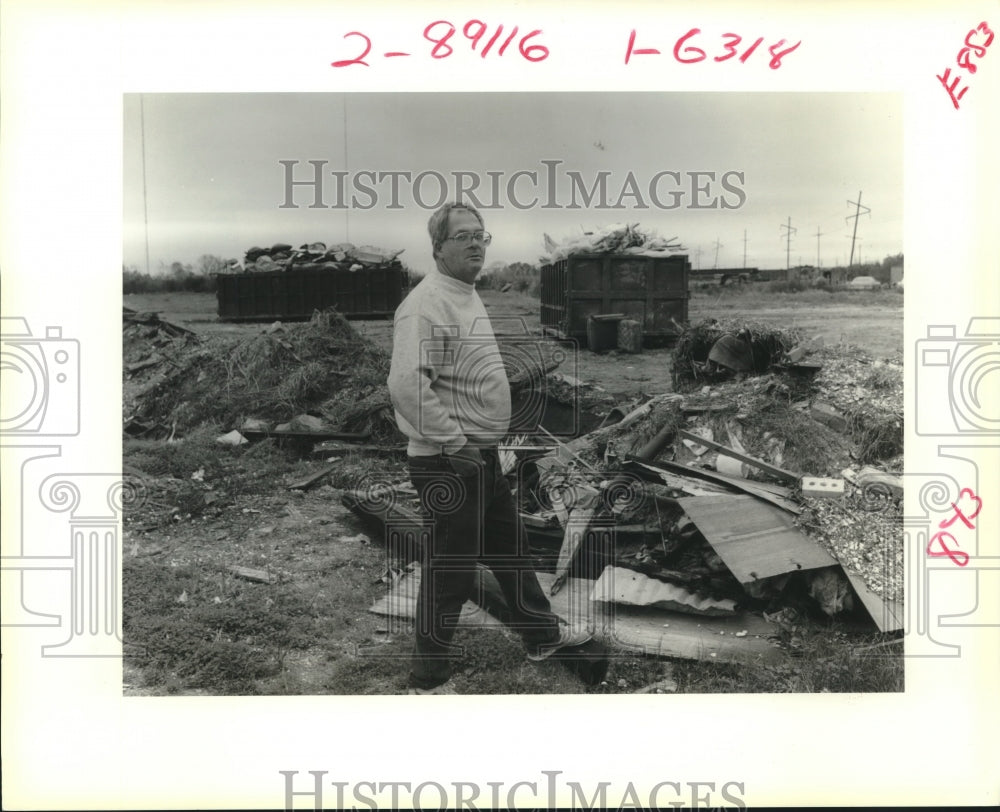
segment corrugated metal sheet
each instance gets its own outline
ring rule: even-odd
[[[883,601],[880,597],[869,591],[860,575],[844,567],[843,570],[864,608],[876,624],[880,631],[884,633],[900,630],[904,628],[904,608],[901,604],[890,601]]]
[[[836,565],[836,560],[820,546],[798,531],[786,513],[749,496],[719,496],[681,498],[678,503],[740,582],[744,583],[784,573]]]
[[[706,597],[702,597],[682,588],[622,567],[606,567],[595,584],[591,596],[592,600],[636,606],[659,608],[688,613],[713,616],[735,615],[735,602],[728,599],[716,600]]]

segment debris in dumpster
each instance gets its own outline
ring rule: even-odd
[[[575,254],[608,253],[642,254],[657,255],[687,250],[683,246],[676,242],[677,238],[661,239],[655,230],[642,228],[637,224],[614,224],[592,231],[564,238],[557,242],[547,234],[542,234],[546,254],[539,259],[542,265],[552,264]]]

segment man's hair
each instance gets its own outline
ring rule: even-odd
[[[428,230],[432,243],[432,252],[436,255],[442,244],[448,236],[449,221],[450,213],[454,210],[467,211],[473,214],[479,222],[480,228],[484,228],[483,218],[476,208],[467,204],[457,202],[446,204],[434,212],[428,221]]]

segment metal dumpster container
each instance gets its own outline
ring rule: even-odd
[[[668,343],[681,333],[688,319],[688,285],[691,266],[687,255],[656,256],[621,254],[577,254],[541,268],[541,325],[559,334],[582,340],[586,338],[588,317],[608,313],[621,313],[641,324],[645,345]]]
[[[333,306],[348,319],[368,319],[391,318],[403,298],[404,272],[401,263],[395,262],[384,267],[364,269],[353,272],[347,270],[315,269],[216,275],[217,287],[218,316],[221,321],[271,321],[276,320],[297,321],[308,320],[315,311]]]

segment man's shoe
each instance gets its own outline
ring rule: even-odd
[[[535,652],[529,652],[526,657],[531,661],[537,662],[545,660],[557,651],[563,648],[582,645],[592,639],[592,634],[584,628],[560,624],[559,629],[559,638],[552,643],[539,646]]]
[[[407,690],[409,695],[457,695],[454,686],[449,682],[445,682],[431,688],[425,688],[411,687]]]

